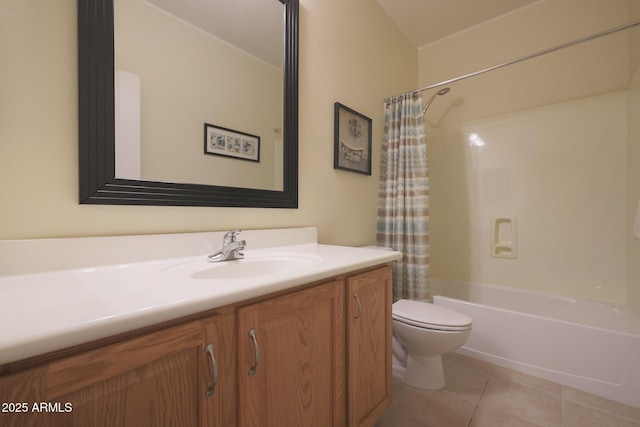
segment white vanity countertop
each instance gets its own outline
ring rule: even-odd
[[[290,240],[297,244],[272,247],[262,244],[260,248],[245,250],[246,260],[251,261],[265,255],[282,254],[285,260],[289,255],[312,261],[299,268],[274,274],[218,279],[193,279],[187,270],[193,266],[205,270],[216,266],[206,262],[206,254],[143,261],[24,274],[0,275],[0,364],[15,361],[123,332],[238,302],[307,283],[396,260],[402,257],[399,252],[370,248],[358,248],[318,244],[305,238]],[[246,232],[247,247],[250,247],[251,232]],[[263,230],[256,235],[263,237],[267,232]],[[100,245],[99,238],[93,238]]]

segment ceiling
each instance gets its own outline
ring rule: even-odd
[[[380,5],[414,45],[420,47],[477,25],[542,0],[376,0]]]
[[[253,56],[278,69],[282,69],[283,57],[283,39],[284,9],[280,1],[248,0],[189,0],[146,0],[165,12],[176,17]]]
[[[248,0],[190,0],[146,0],[167,12],[255,56],[277,68],[281,68],[282,60],[282,36],[283,10],[280,1]],[[383,9],[416,47],[422,46],[537,2],[545,0],[376,0]],[[250,37],[260,27],[260,37]],[[254,31],[246,31],[251,27]]]

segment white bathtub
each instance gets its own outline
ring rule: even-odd
[[[473,327],[470,337],[459,353],[546,379],[636,407],[640,407],[640,321],[628,307],[609,305],[591,301],[579,300],[543,293],[526,291],[505,287],[432,280],[431,287],[434,303],[451,308],[473,318]]]

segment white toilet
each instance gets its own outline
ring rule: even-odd
[[[444,388],[445,382],[442,360],[442,355],[452,352],[462,346],[466,341],[471,331],[473,321],[470,317],[448,308],[429,303],[409,300],[399,300],[392,305],[393,333],[393,373],[395,378],[407,384],[418,388],[434,390]]]

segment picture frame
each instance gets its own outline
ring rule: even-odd
[[[360,113],[338,102],[334,103],[334,169],[339,169],[346,170],[371,176],[372,125],[372,120]]]
[[[260,162],[260,136],[250,134],[206,123],[204,125],[204,154],[223,156],[256,162]]]

